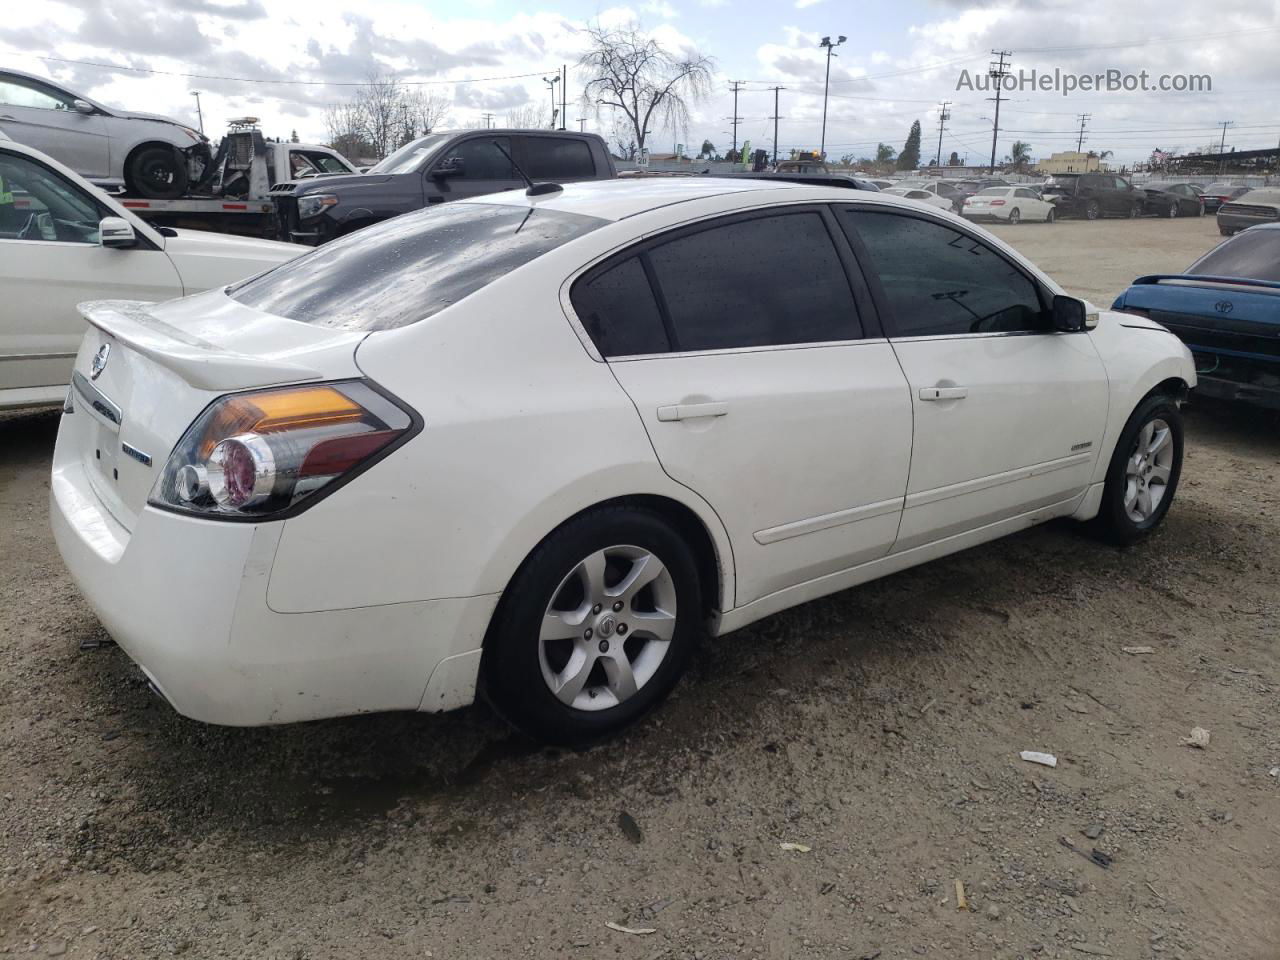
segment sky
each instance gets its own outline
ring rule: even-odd
[[[939,101],[952,100],[941,151],[980,164],[991,158],[993,105],[982,88],[993,50],[1008,50],[1013,70],[1083,74],[1148,71],[1152,83],[1163,75],[1209,75],[1212,91],[1179,92],[1015,90],[1003,95],[997,154],[1002,159],[1020,139],[1036,158],[1076,147],[1080,114],[1088,114],[1084,148],[1111,152],[1113,165],[1146,159],[1153,149],[1187,152],[1218,141],[1227,120],[1226,147],[1251,150],[1280,144],[1280,0],[1146,0],[1070,5],[1042,0],[859,0],[646,0],[610,5],[573,0],[307,0],[153,0],[141,5],[102,0],[14,0],[0,19],[0,65],[44,76],[107,104],[174,117],[195,126],[198,89],[206,132],[216,139],[231,117],[258,116],[267,135],[323,143],[325,105],[340,103],[375,69],[451,99],[448,127],[476,126],[487,111],[500,123],[511,111],[550,104],[543,77],[569,65],[568,123],[608,135],[614,126],[607,113],[597,117],[579,98],[586,76],[574,67],[585,48],[584,25],[637,23],[670,51],[696,51],[715,60],[714,92],[692,106],[688,129],[655,131],[650,150],[665,153],[681,142],[696,152],[705,139],[724,151],[733,142],[731,82],[739,80],[737,142],[772,149],[773,86],[780,85],[778,150],[817,149],[821,136],[825,57],[820,38],[847,36],[832,60],[826,139],[828,155],[872,156],[879,141],[900,150],[913,120],[922,123],[925,160],[937,152]]]

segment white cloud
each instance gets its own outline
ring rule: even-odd
[[[643,12],[664,19],[671,19],[679,16],[679,13],[673,5],[667,0],[647,0],[640,8]]]
[[[816,5],[824,0],[795,0],[795,9],[804,9]]]

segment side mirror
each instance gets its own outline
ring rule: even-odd
[[[94,106],[86,101],[81,99],[75,99],[73,102],[74,109],[81,114],[92,114],[96,112]]]
[[[1052,316],[1054,330],[1061,332],[1081,332],[1088,329],[1086,304],[1081,300],[1073,297],[1061,295],[1055,295],[1052,304]]]
[[[107,248],[130,248],[136,246],[138,242],[133,226],[125,219],[118,217],[105,217],[99,223],[100,245]]]
[[[431,176],[436,179],[444,179],[454,177],[465,176],[465,163],[462,157],[452,157],[444,160],[432,171]]]

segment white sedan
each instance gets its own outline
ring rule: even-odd
[[[1114,542],[1137,542],[1161,522],[1174,497],[1184,448],[1180,401],[1197,380],[1189,351],[1160,325],[1134,315],[1094,312],[1006,245],[957,217],[888,195],[772,181],[673,178],[547,186],[461,201],[393,218],[235,286],[160,305],[105,301],[81,306],[90,323],[58,435],[50,486],[53,530],[66,565],[104,625],[179,712],[204,721],[248,726],[379,710],[441,711],[471,703],[479,688],[515,725],[550,741],[593,739],[638,717],[674,687],[702,630],[723,635],[783,609],[1062,516],[1090,522]]]
[[[1024,187],[991,187],[965,199],[962,214],[967,219],[1000,221],[1016,224],[1024,220],[1052,223],[1056,218],[1056,209],[1053,203],[1044,199],[1034,190]]]
[[[890,195],[921,202],[938,209],[950,211],[954,208],[951,201],[933,192],[913,187],[891,187],[880,192]]]
[[[87,328],[75,306],[88,298],[171,299],[241,279],[304,253],[308,247],[263,240],[150,227],[66,167],[28,146],[0,137],[0,289],[0,409],[61,402],[66,395],[75,354]]]

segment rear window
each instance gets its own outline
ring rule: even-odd
[[[537,257],[605,224],[597,218],[546,209],[492,204],[455,203],[407,214],[359,231],[229,289],[230,297],[252,308],[322,327],[371,331],[398,328],[433,315]]]
[[[571,138],[529,137],[524,140],[526,170],[531,179],[560,179],[591,178],[596,174],[589,144],[585,141]]]
[[[1009,188],[1005,187],[998,187],[994,188],[988,188],[980,191],[979,196],[1003,196],[1007,195]]]
[[[1252,229],[1240,233],[1225,241],[1193,264],[1186,272],[1190,275],[1231,277],[1276,282],[1280,282],[1280,230],[1270,229]]]

